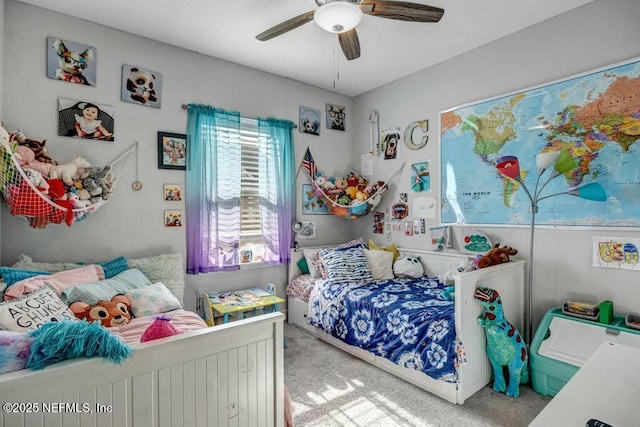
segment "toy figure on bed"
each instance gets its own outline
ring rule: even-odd
[[[131,304],[128,298],[123,295],[116,295],[109,301],[99,301],[93,306],[83,302],[75,302],[70,305],[70,310],[80,319],[85,319],[90,322],[100,322],[103,326],[108,327],[121,326],[127,324],[131,321],[131,316],[130,312]]]
[[[498,392],[504,392],[509,397],[519,397],[519,384],[529,382],[528,365],[528,351],[523,339],[517,329],[504,318],[501,298],[498,292],[486,287],[479,287],[476,291],[474,297],[485,309],[483,316],[478,318],[478,323],[485,328],[487,344],[487,354],[493,369],[494,375],[493,391]]]

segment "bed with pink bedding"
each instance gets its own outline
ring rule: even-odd
[[[134,425],[252,425],[285,426],[285,415],[283,349],[284,345],[283,326],[284,315],[276,312],[209,328],[199,314],[183,309],[184,270],[182,254],[166,254],[153,257],[134,259],[117,258],[106,262],[90,264],[34,262],[29,256],[21,256],[17,263],[9,267],[0,267],[0,290],[4,299],[0,304],[0,352],[17,348],[24,359],[22,367],[15,363],[9,370],[0,356],[0,394],[14,406],[0,413],[0,425],[61,426]],[[24,369],[30,350],[39,335],[30,331],[44,330],[43,325],[81,324],[72,308],[76,304],[83,304],[90,308],[98,324],[105,300],[126,311],[116,303],[123,294],[129,301],[129,323],[120,322],[119,313],[110,313],[111,326],[101,329],[111,345],[113,340],[131,350],[129,356],[119,364],[109,363],[101,354],[53,363],[41,369]],[[140,338],[158,318],[168,319],[180,334],[142,343]],[[9,345],[16,337],[25,339],[16,346]],[[51,412],[52,405],[63,410]],[[92,347],[101,347],[101,343],[91,343]]]

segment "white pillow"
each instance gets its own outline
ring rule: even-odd
[[[159,282],[151,285],[133,290],[126,291],[125,295],[131,303],[131,311],[135,317],[145,317],[182,308],[181,304],[178,300],[167,288],[163,283]]]
[[[394,278],[393,267],[393,262],[394,254],[391,252],[380,250],[373,250],[363,249],[372,275],[374,280],[388,280]]]
[[[76,316],[70,311],[68,306],[64,304],[52,288],[47,285],[35,291],[25,295],[17,299],[0,304],[0,329],[3,329],[15,332],[24,332],[37,329],[46,323],[53,321],[70,320],[77,321]]]
[[[133,259],[128,259],[128,268],[138,268],[148,279],[151,283],[162,282],[181,303],[183,302],[184,289],[185,283],[185,271],[183,257],[182,253],[175,253],[173,254],[164,254],[145,258]]]

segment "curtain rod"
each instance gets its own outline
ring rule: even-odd
[[[188,105],[186,104],[182,104],[181,107],[183,110],[187,110],[188,109]],[[257,122],[257,119],[253,118],[243,117],[243,118],[251,120],[256,120]],[[298,127],[294,122],[294,128],[296,128]]]

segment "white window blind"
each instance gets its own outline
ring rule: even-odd
[[[241,214],[241,240],[261,240],[262,236],[260,208],[259,203],[259,147],[258,128],[256,120],[241,118],[241,200],[240,204]]]

